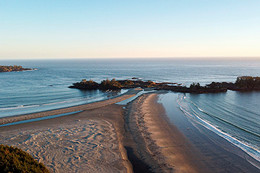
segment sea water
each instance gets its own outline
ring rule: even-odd
[[[93,90],[95,91],[84,91],[68,88],[72,83],[81,81],[83,79],[90,79],[99,82],[105,79],[130,79],[134,77],[140,78],[144,80],[152,80],[158,82],[174,82],[189,86],[193,82],[199,82],[204,85],[213,81],[218,82],[235,82],[237,76],[251,75],[252,76],[260,76],[260,61],[230,60],[203,60],[149,59],[97,59],[79,60],[75,59],[73,60],[1,60],[0,65],[21,65],[25,67],[38,69],[31,71],[0,73],[0,117],[10,116],[36,112],[83,104],[111,98],[127,91],[125,90],[117,92]],[[197,118],[197,121],[207,126],[220,135],[223,135],[234,142],[238,141],[238,145],[245,145],[248,150],[252,149],[252,154],[258,157],[257,153],[260,149],[260,92],[242,92],[228,91],[227,93],[207,94],[180,94],[176,100],[179,104],[179,108],[187,115]]]
[[[260,162],[260,112],[257,106],[259,104],[257,99],[260,99],[260,92],[251,92],[251,94],[232,91],[228,91],[225,93],[191,94],[169,92],[165,94],[161,94],[159,98],[159,103],[162,103],[166,110],[167,115],[172,123],[185,133],[187,130],[183,120],[185,118],[195,126],[200,132],[201,130],[199,124],[230,142],[241,149]]]

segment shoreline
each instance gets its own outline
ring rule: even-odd
[[[219,145],[222,148],[228,148],[230,149],[226,152],[230,152],[246,160],[260,170],[260,162],[255,155],[239,145],[244,143],[234,138],[230,134],[225,133],[225,135],[221,134],[225,132],[218,129],[214,126],[208,123],[204,124],[204,120],[196,117],[196,115],[191,115],[184,110],[181,106],[178,100],[179,96],[177,93],[168,93],[164,95],[160,95],[159,103],[163,104],[167,112],[167,116],[171,119],[170,122],[174,125],[178,127],[185,135],[185,136],[189,137],[189,140],[196,141],[196,143],[202,142],[196,140],[194,136],[198,135],[197,136],[198,139],[203,135],[215,143],[218,143],[217,146],[215,144],[216,149]],[[191,134],[190,131],[197,131],[197,133]],[[199,136],[198,134],[203,134]],[[233,138],[235,142],[233,140],[232,142]]]
[[[179,126],[171,122],[167,112],[163,104],[158,102],[158,96],[164,92],[145,93],[132,101],[126,105],[119,105],[115,103],[131,98],[141,91],[139,90],[132,90],[113,99],[56,110],[47,111],[33,114],[25,115],[28,119],[40,116],[49,116],[53,113],[58,113],[73,110],[82,111],[72,114],[59,117],[9,126],[0,127],[0,143],[10,145],[14,145],[28,152],[54,172],[73,172],[87,170],[91,172],[178,172],[198,173],[209,172],[255,172],[260,171],[246,160],[233,153],[240,152],[240,148],[233,146],[230,142],[226,141],[209,130],[205,128],[196,129],[194,125],[182,119],[185,123]],[[178,115],[177,111],[173,112]]]
[[[190,172],[188,173],[197,172],[210,172],[204,164],[196,157],[201,156],[192,145],[178,129],[170,124],[167,118],[162,105],[157,103],[157,94],[147,94],[142,96],[141,96],[135,101],[128,105],[126,112],[126,126],[127,140],[124,142],[127,147],[132,149],[132,155],[135,155],[136,158],[142,161],[146,164],[146,168],[140,168],[140,165],[137,165],[137,169],[133,164],[134,171],[136,168],[137,171],[146,169],[146,171],[151,172]]]
[[[134,96],[139,92],[141,91],[141,90],[137,88],[135,89],[130,90],[123,94],[110,99],[103,100],[91,103],[83,104],[75,106],[68,107],[55,109],[44,111],[37,112],[28,114],[18,115],[13,116],[5,117],[0,118],[0,125],[12,123],[19,121],[27,120],[32,119],[39,118],[43,117],[56,115],[68,113],[73,112],[88,110],[98,108],[107,105],[112,104],[125,100]]]
[[[126,115],[126,132],[129,139],[125,142],[127,147],[131,149],[131,154],[136,157],[129,160],[135,163],[140,160],[146,164],[144,168],[137,164],[133,166],[134,170],[142,170],[146,169],[149,172],[200,172],[260,172],[256,165],[253,164],[249,161],[253,158],[236,146],[203,126],[197,129],[198,124],[194,124],[189,122],[182,112],[174,112],[176,121],[174,122],[169,119],[169,116],[162,104],[157,102],[158,98],[158,93],[151,94],[146,94],[141,96],[127,106]],[[180,123],[178,125],[174,123]]]

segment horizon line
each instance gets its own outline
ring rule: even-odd
[[[174,59],[179,60],[183,59],[183,60],[187,59],[202,60],[219,60],[217,59],[226,60],[260,60],[260,56],[225,56],[214,56],[192,57],[186,56],[188,57],[74,57],[76,58],[70,57],[51,57],[45,58],[47,57],[39,58],[7,58],[2,59],[0,56],[0,61],[3,60],[76,60],[74,59],[82,60],[86,59],[92,60],[117,59],[117,60],[122,59],[120,60],[127,59]]]

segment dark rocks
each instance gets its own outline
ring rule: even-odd
[[[87,81],[85,78],[81,82],[75,83],[69,88],[74,88],[88,90],[93,90],[97,89],[104,90],[116,90],[134,88],[140,87],[141,88],[150,88],[156,90],[168,90],[176,92],[189,93],[199,93],[197,94],[206,93],[215,93],[226,92],[227,90],[242,91],[260,91],[260,77],[242,76],[243,77],[238,77],[235,83],[229,82],[212,82],[212,83],[205,86],[202,86],[198,83],[194,83],[189,86],[191,87],[181,86],[180,84],[174,83],[166,83],[168,82],[157,83],[150,80],[149,81],[135,80],[134,79],[130,80],[107,80],[109,79],[104,80],[99,84],[91,80]]]
[[[203,87],[198,84],[191,85],[190,87],[181,86],[176,83],[167,83],[165,82],[161,83],[157,83],[150,80],[149,81],[135,80],[118,80],[112,79],[114,80],[109,80],[107,79],[102,81],[100,84],[95,82],[91,80],[88,81],[84,78],[81,82],[75,83],[71,86],[68,88],[75,88],[85,90],[94,90],[98,89],[103,90],[116,90],[133,88],[137,88],[139,87],[144,89],[146,88],[150,88],[156,90],[168,90],[176,92],[191,93],[211,93],[226,92],[227,90],[226,88],[220,87],[213,87],[207,86]]]

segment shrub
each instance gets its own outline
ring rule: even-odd
[[[100,85],[100,89],[105,90],[111,89],[112,90],[121,89],[122,85],[117,81],[114,79],[111,80],[111,81],[108,79],[104,80],[103,80]]]
[[[15,147],[4,145],[1,144],[0,147],[0,169],[1,173],[28,173],[26,172],[35,173],[49,173],[49,172],[45,166],[34,159],[31,155],[20,149]]]
[[[134,82],[130,80],[126,80],[124,83],[124,87],[127,86],[127,87],[135,84],[134,83]]]

